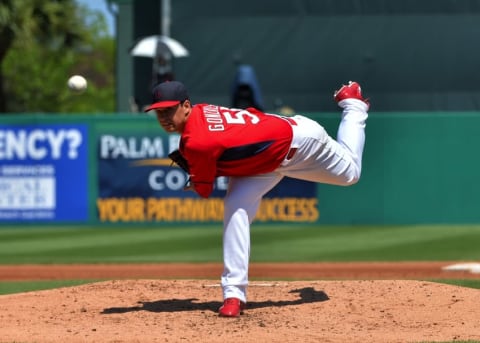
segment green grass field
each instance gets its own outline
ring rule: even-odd
[[[251,261],[256,262],[308,262],[331,261],[405,261],[480,260],[480,225],[467,225],[359,226],[283,225],[253,225],[251,235]],[[222,229],[220,225],[202,226],[191,225],[184,227],[101,227],[83,227],[79,226],[59,227],[0,227],[0,264],[45,263],[123,263],[148,262],[221,262]]]
[[[480,225],[423,225],[401,226],[335,226],[284,224],[280,225],[253,225],[251,235],[251,262],[305,262],[360,261],[480,261]],[[222,236],[222,225],[198,226],[193,225],[182,227],[177,226],[167,227],[140,226],[136,227],[92,227],[80,226],[30,227],[4,226],[0,228],[0,264],[28,264],[115,263],[172,262],[221,262]],[[0,282],[0,294],[87,282],[74,280],[58,283],[38,282],[34,283],[16,282]],[[444,281],[471,287],[480,288],[480,281],[452,280]]]

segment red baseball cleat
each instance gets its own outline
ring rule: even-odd
[[[219,316],[224,317],[237,317],[243,314],[243,310],[245,309],[246,304],[239,299],[237,298],[228,298],[226,299],[225,299],[223,304],[219,309]]]
[[[338,103],[346,99],[357,99],[362,101],[369,106],[369,100],[364,98],[363,98],[360,85],[356,82],[349,81],[348,85],[344,85],[338,90],[334,92],[334,100]]]

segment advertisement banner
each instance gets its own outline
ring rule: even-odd
[[[188,180],[188,176],[184,171],[172,164],[167,155],[178,147],[179,135],[163,136],[145,133],[117,133],[102,134],[98,138],[98,197],[97,201],[98,221],[103,222],[221,222],[223,218],[223,198],[227,188],[228,178],[220,177],[216,179],[213,192],[208,199],[202,199],[192,191],[185,191],[184,187]],[[265,222],[314,222],[319,218],[318,203],[315,183],[286,178],[266,195],[255,220]]]
[[[0,221],[80,221],[87,220],[88,213],[87,204],[87,129],[85,125],[0,125]]]

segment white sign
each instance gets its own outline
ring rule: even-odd
[[[54,177],[0,177],[0,210],[15,210],[38,209],[55,209],[56,204],[55,179]]]

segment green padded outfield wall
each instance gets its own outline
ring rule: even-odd
[[[480,160],[479,147],[480,117],[478,113],[391,113],[372,113],[367,125],[367,139],[365,147],[362,178],[357,185],[345,188],[321,185],[318,192],[320,213],[320,221],[326,223],[340,223],[361,224],[368,223],[391,224],[434,223],[480,223]],[[334,133],[335,125],[332,121],[328,121],[329,132]]]
[[[222,199],[218,195],[209,202],[198,206],[195,199],[173,197],[167,192],[180,190],[184,181],[177,168],[171,168],[165,157],[168,150],[177,143],[177,137],[165,135],[152,117],[119,115],[87,116],[17,116],[4,116],[0,125],[0,222],[7,222],[8,215],[18,212],[19,204],[15,196],[26,190],[45,191],[52,176],[57,178],[57,206],[64,206],[56,222],[90,223],[152,223],[156,224],[180,222],[185,218],[217,222],[222,220],[218,210]],[[291,221],[338,224],[480,223],[480,160],[478,150],[479,142],[480,112],[438,113],[372,112],[368,121],[363,173],[360,183],[350,187],[319,185],[302,185],[302,191],[291,196],[268,199],[264,202],[264,212],[259,220],[263,222]],[[337,114],[317,114],[311,112],[310,116],[320,121],[334,137],[339,119]],[[142,198],[142,184],[147,178],[160,193],[165,189],[165,196]],[[25,166],[25,157],[30,157],[30,164],[42,166],[42,182],[32,183],[32,170]],[[55,201],[42,199],[39,194],[39,215],[46,216]],[[120,187],[130,194],[127,199],[108,195]],[[73,161],[84,164],[66,170]],[[220,192],[225,186],[223,181],[215,185]],[[142,171],[147,164],[152,169],[147,174]],[[31,211],[22,211],[26,216],[36,215]],[[30,151],[29,156],[24,153],[23,145]],[[78,148],[76,154],[72,154],[72,147]],[[82,140],[72,140],[82,134]],[[35,224],[42,220],[30,220]],[[50,145],[58,147],[51,150]]]

